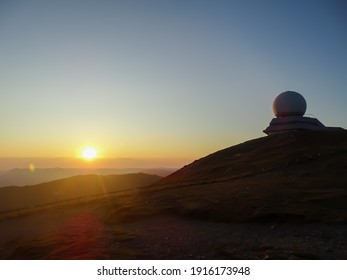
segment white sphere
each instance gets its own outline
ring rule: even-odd
[[[307,106],[306,102],[303,96],[300,94],[296,92],[292,91],[287,91],[278,95],[275,99],[272,106],[273,112],[274,113],[276,117],[282,117],[295,115],[298,116],[302,116],[305,114]]]

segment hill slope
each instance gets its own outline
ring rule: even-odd
[[[155,185],[182,184],[194,184],[234,180],[249,177],[265,174],[271,175],[272,179],[278,179],[283,183],[293,179],[297,179],[297,184],[301,184],[303,177],[305,181],[309,180],[339,183],[347,183],[347,131],[297,131],[280,133],[252,140],[217,152],[196,161],[161,180]]]
[[[137,174],[113,175],[102,176],[98,175],[82,175],[31,186],[19,187],[6,187],[0,188],[0,212],[37,206],[79,198],[120,191],[146,186],[158,181],[161,177],[154,175],[139,173]]]
[[[314,132],[308,131],[297,131],[277,134],[249,141],[217,152],[194,162],[145,189],[149,192],[156,192],[157,198],[153,204],[170,210],[177,214],[195,218],[229,222],[266,221],[273,222],[278,221],[347,223],[347,131]]]

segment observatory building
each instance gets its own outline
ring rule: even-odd
[[[336,127],[327,127],[322,124],[318,119],[304,116],[307,106],[306,101],[302,95],[296,92],[292,91],[287,91],[278,95],[275,99],[272,106],[273,112],[277,118],[273,118],[269,125],[263,132],[269,135],[275,133],[284,131],[297,130],[342,130],[342,128]]]

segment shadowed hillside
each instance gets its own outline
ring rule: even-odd
[[[149,185],[159,180],[161,177],[154,175],[139,173],[137,174],[115,175],[100,176],[98,175],[82,175],[54,181],[33,186],[17,187],[13,186],[0,188],[0,212],[31,207],[44,205],[78,198],[127,190]]]
[[[220,151],[198,160],[154,184],[149,189],[154,190],[161,190],[161,201],[175,201],[174,211],[189,216],[220,221],[238,222],[255,221],[333,222],[342,223],[347,223],[347,131],[318,132],[299,131],[282,133],[249,141]]]
[[[347,131],[298,131],[296,132],[284,132],[252,140],[217,152],[196,161],[161,180],[155,185],[206,183],[233,180],[265,174],[272,175],[272,179],[276,179],[280,180],[284,183],[290,180],[297,179],[297,184],[302,184],[303,181],[318,180],[341,184],[347,182],[347,165],[346,161],[347,157]]]

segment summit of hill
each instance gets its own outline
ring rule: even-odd
[[[321,183],[340,184],[347,182],[346,164],[347,152],[347,131],[343,130],[341,131],[291,131],[278,133],[245,142],[219,151],[197,160],[159,181],[155,185],[199,184],[240,180],[244,178],[261,177],[266,177],[272,180],[277,180],[283,184],[289,182],[293,182],[293,186],[305,184],[316,181]]]

